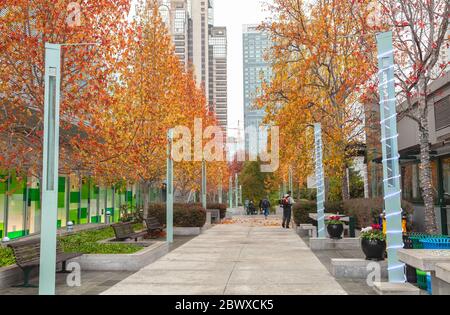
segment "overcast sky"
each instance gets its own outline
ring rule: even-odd
[[[239,120],[242,128],[243,124],[243,67],[242,34],[242,24],[258,24],[263,21],[268,14],[265,3],[271,0],[214,0],[215,19],[213,23],[217,26],[226,26],[228,34],[228,107],[229,111],[228,115],[229,125],[230,128],[237,128]],[[231,129],[229,134],[235,134]]]

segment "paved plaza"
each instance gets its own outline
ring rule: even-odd
[[[174,295],[285,295],[332,294],[343,295],[347,293],[332,276],[301,238],[291,229],[286,230],[281,228],[278,219],[274,217],[269,218],[270,224],[265,224],[261,217],[238,217],[228,224],[218,225],[206,231],[200,236],[186,243],[159,260],[111,287],[101,294],[136,295],[140,294],[153,295],[163,294]]]

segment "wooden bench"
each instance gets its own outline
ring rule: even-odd
[[[40,239],[31,239],[33,240],[20,241],[9,244],[8,245],[13,251],[15,257],[16,263],[22,270],[24,274],[24,283],[18,287],[36,287],[29,284],[30,276],[31,271],[35,268],[39,267],[40,263]],[[56,259],[56,263],[62,263],[62,273],[69,273],[66,269],[66,262],[70,260],[84,255],[80,253],[64,253],[61,244],[58,239],[57,244]]]
[[[146,235],[147,235],[147,231],[140,232],[136,233],[133,228],[133,223],[129,222],[124,222],[126,223],[120,223],[112,225],[116,238],[115,240],[118,241],[125,241],[130,239],[134,239],[136,243],[139,237],[140,238]]]
[[[161,233],[164,229],[163,225],[161,224],[160,223],[156,217],[150,217],[146,219],[144,219],[144,220],[147,230],[148,234],[149,234],[153,237],[157,235],[157,233]]]

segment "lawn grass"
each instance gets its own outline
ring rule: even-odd
[[[96,254],[132,254],[142,250],[142,246],[130,244],[101,244],[97,242],[113,238],[114,238],[114,233],[113,228],[110,227],[98,230],[84,231],[73,235],[61,237],[60,240],[64,252],[71,253]],[[0,267],[6,267],[15,264],[15,259],[12,251],[10,248],[0,247]],[[136,224],[134,226],[135,232],[143,229],[143,224]]]
[[[104,229],[80,232],[76,234],[64,237],[60,239],[63,250],[68,253],[98,254],[132,254],[141,250],[142,246],[131,244],[102,244],[97,242],[109,239],[114,237],[114,230],[110,227]],[[138,230],[142,229],[142,225],[135,225],[133,229]]]

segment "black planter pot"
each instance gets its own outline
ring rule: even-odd
[[[331,239],[342,239],[342,235],[344,230],[344,228],[343,224],[331,224],[327,225],[327,230],[329,235]]]
[[[385,241],[373,240],[362,239],[361,246],[362,244],[362,249],[364,253],[366,256],[366,260],[381,261],[385,260],[386,243]]]

